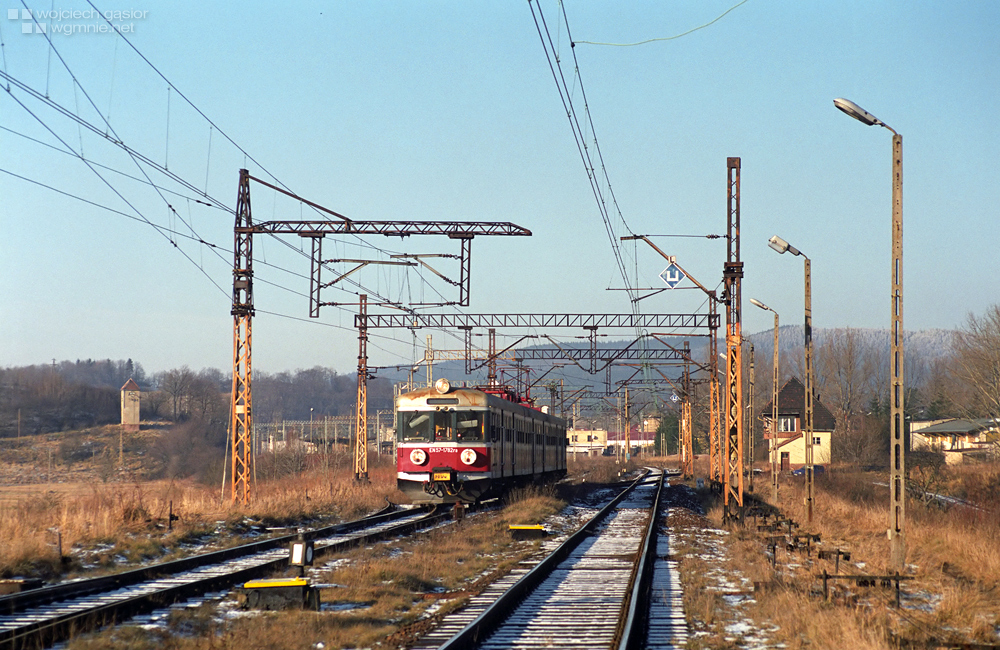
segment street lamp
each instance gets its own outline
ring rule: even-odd
[[[805,312],[804,335],[805,361],[805,414],[803,426],[803,434],[805,446],[805,463],[806,487],[805,502],[807,523],[813,523],[813,489],[814,485],[813,464],[813,366],[811,299],[811,263],[810,259],[786,241],[776,235],[769,239],[769,246],[779,253],[789,252],[794,255],[803,257],[804,263],[805,292]]]
[[[773,380],[771,426],[771,442],[769,446],[771,470],[771,501],[777,507],[778,499],[778,449],[777,444],[778,422],[779,351],[779,314],[774,310],[758,300],[751,298],[750,302],[763,310],[770,311],[774,314],[773,368]]]
[[[902,213],[902,136],[893,129],[851,101],[841,98],[833,99],[835,107],[864,124],[882,126],[893,133],[892,144],[892,252],[891,275],[891,312],[890,399],[891,403],[890,422],[891,439],[890,462],[890,526],[888,533],[891,549],[891,563],[897,572],[902,572],[905,567],[906,546],[905,539],[905,476],[904,421],[904,356],[902,312],[903,308]]]

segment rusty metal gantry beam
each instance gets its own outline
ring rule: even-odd
[[[724,519],[742,521],[744,512],[744,429],[742,367],[742,343],[741,281],[743,276],[743,264],[740,258],[740,176],[741,158],[731,156],[727,161],[728,182],[727,213],[727,260],[724,266],[726,316],[727,380],[725,452],[726,463],[724,490]]]
[[[369,328],[424,328],[447,329],[481,328],[534,329],[559,328],[574,328],[661,329],[702,329],[712,326],[719,327],[718,315],[694,314],[480,314],[443,314],[417,313],[404,315],[396,314],[371,314],[367,316]]]

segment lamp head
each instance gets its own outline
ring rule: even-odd
[[[776,235],[769,239],[769,245],[771,248],[779,253],[789,252],[797,256],[801,255],[800,251],[786,241]]]
[[[883,123],[874,116],[856,104],[844,98],[838,98],[833,100],[835,106],[843,112],[866,125],[883,125]]]
[[[779,253],[784,253],[789,250],[789,246],[788,242],[775,235],[769,239],[768,243],[771,248]]]
[[[760,301],[753,298],[750,298],[750,302],[754,305],[764,310],[771,311],[773,311],[766,305]]]

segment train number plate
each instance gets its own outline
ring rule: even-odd
[[[433,472],[433,481],[451,481],[451,472]]]

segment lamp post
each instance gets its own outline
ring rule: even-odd
[[[813,520],[813,507],[814,503],[813,492],[814,480],[813,469],[813,360],[812,337],[811,294],[811,263],[810,259],[786,241],[776,235],[769,239],[769,246],[779,253],[789,252],[797,256],[801,256],[804,261],[804,304],[805,317],[804,328],[805,370],[805,415],[803,425],[803,435],[804,441],[806,486],[805,503],[807,523],[811,524]]]
[[[758,300],[751,298],[750,302],[756,306],[767,311],[771,311],[774,315],[773,354],[773,380],[771,426],[771,441],[769,446],[771,470],[771,501],[776,506],[778,502],[778,464],[777,460],[778,452],[777,442],[778,424],[778,397],[779,375],[779,314],[774,310]]]
[[[890,526],[888,533],[891,551],[891,564],[898,573],[905,569],[906,544],[905,539],[905,478],[904,419],[904,356],[903,333],[902,186],[902,136],[893,129],[851,101],[838,97],[833,103],[838,109],[864,124],[881,126],[892,132],[892,233],[891,292],[890,419],[891,448],[890,453]]]

